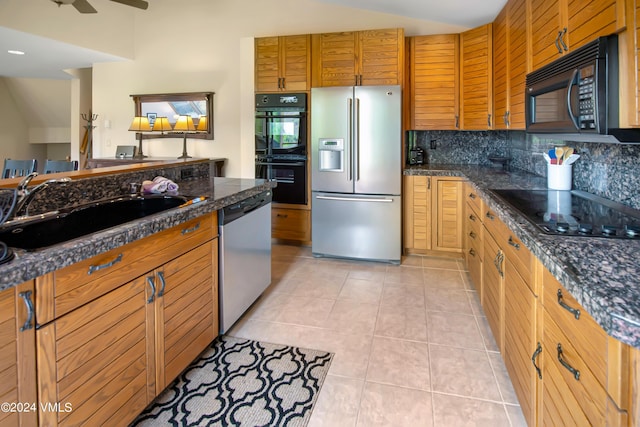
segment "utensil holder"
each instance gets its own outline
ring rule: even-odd
[[[556,190],[571,190],[572,186],[572,165],[565,164],[561,165],[548,164],[547,185],[549,189]]]

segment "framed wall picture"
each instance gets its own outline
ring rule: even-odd
[[[147,113],[146,115],[148,119],[149,123],[151,127],[152,128],[153,128],[155,121],[157,117],[157,113]]]

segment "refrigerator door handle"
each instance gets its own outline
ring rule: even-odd
[[[360,111],[360,99],[355,97],[355,122],[353,127],[354,139],[354,153],[355,159],[354,163],[355,173],[355,180],[358,181],[360,180],[360,164],[359,157],[360,159],[359,140],[359,133]]]
[[[349,169],[348,178],[348,182],[353,180],[352,170],[353,172],[353,158],[352,139],[353,119],[354,121],[353,112],[353,99],[348,97],[347,104],[348,123],[347,142],[348,157],[347,166]]]
[[[375,202],[392,203],[394,199],[386,198],[357,198],[345,197],[323,196],[316,196],[316,199],[325,200],[349,201],[366,202]]]

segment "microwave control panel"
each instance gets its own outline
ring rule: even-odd
[[[579,84],[578,82],[579,94],[578,98],[579,104],[579,118],[581,130],[595,130],[596,128],[595,101],[595,65],[590,65],[579,69]]]

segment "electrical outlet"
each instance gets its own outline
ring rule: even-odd
[[[194,176],[194,172],[193,168],[190,168],[186,169],[181,169],[180,174],[181,179],[183,180],[188,178],[192,178]]]
[[[430,149],[436,149],[437,147],[437,143],[435,139],[431,139],[433,140],[430,140]]]

